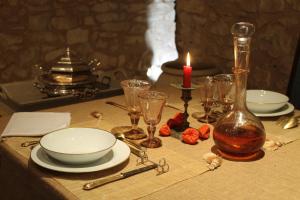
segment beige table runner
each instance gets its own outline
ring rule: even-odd
[[[156,149],[149,149],[148,153],[151,160],[157,161],[164,156],[170,166],[170,172],[156,177],[155,171],[150,171],[127,179],[103,186],[103,187],[89,191],[82,190],[82,185],[87,182],[110,174],[114,174],[134,168],[136,163],[136,157],[131,155],[129,161],[113,169],[93,173],[81,174],[69,174],[50,171],[37,166],[33,163],[29,162],[29,169],[38,172],[46,182],[53,178],[57,184],[66,189],[80,199],[134,199],[149,195],[156,192],[197,176],[208,170],[206,162],[202,160],[203,154],[209,152],[213,142],[212,138],[205,141],[201,141],[196,145],[188,145],[184,144],[178,140],[170,137],[162,138],[163,142],[163,147]],[[106,105],[103,99],[94,101],[51,109],[49,111],[72,112],[72,126],[77,127],[93,127],[98,123],[90,115],[91,111],[98,110],[104,114],[103,120],[99,124],[100,128],[108,130],[115,126],[128,125],[130,120],[125,112],[117,108]],[[285,135],[290,135],[295,138],[300,129],[283,130],[274,126],[273,120],[264,122],[268,136],[281,137]],[[9,138],[4,142],[26,159],[29,159],[30,153],[29,148],[25,149],[20,147],[21,142],[25,141],[27,138]],[[162,120],[158,128],[177,112],[170,108],[165,108]],[[189,111],[191,113],[198,110],[197,104],[199,104],[195,99],[190,103],[196,106],[191,107]],[[191,126],[198,128],[201,124],[190,117]],[[109,99],[121,103],[123,102],[123,96],[113,97]],[[177,106],[181,105],[181,101],[177,99],[173,102]],[[141,120],[140,124],[145,130],[145,125]],[[272,156],[267,152],[265,156]],[[229,161],[224,161],[225,165]]]
[[[170,137],[168,138],[163,138],[163,147],[156,149],[149,149],[148,152],[150,159],[156,162],[160,159],[164,157],[170,166],[170,171],[162,175],[156,176],[156,171],[150,171],[127,179],[103,186],[103,187],[89,191],[82,190],[82,185],[87,182],[107,175],[119,173],[136,167],[136,157],[131,154],[129,161],[113,169],[93,173],[81,174],[69,174],[54,172],[42,168],[37,166],[33,163],[29,161],[29,169],[34,171],[46,178],[52,177],[59,184],[71,192],[80,199],[132,199],[144,196],[200,174],[208,170],[206,162],[202,160],[202,149],[200,144],[196,146],[185,145],[176,139]],[[97,121],[90,116],[90,112],[94,110],[100,110],[104,115],[103,119],[99,124],[99,128],[109,130],[116,125],[129,125],[129,118],[127,114],[121,110],[107,105],[101,100],[75,105],[67,106],[60,109],[53,109],[61,112],[67,110],[72,112],[72,127],[95,127]],[[30,158],[30,152],[29,148],[23,148],[19,145],[24,141],[31,138],[14,138],[6,138],[5,143],[26,159]],[[167,108],[164,114],[163,123],[169,118],[173,116],[176,112],[174,110]],[[140,124],[145,130],[145,125],[141,120]],[[115,97],[114,100],[118,102],[120,97]],[[191,154],[194,156],[189,156]]]
[[[170,171],[167,173],[162,175],[156,176],[156,171],[150,171],[127,179],[103,186],[100,188],[89,191],[82,191],[82,185],[87,182],[107,175],[119,173],[121,171],[125,171],[136,167],[136,157],[131,154],[129,161],[113,169],[98,172],[83,174],[69,174],[54,172],[41,168],[29,161],[28,169],[35,171],[39,174],[43,174],[44,177],[51,177],[55,179],[55,181],[81,199],[99,199],[100,196],[103,199],[132,199],[141,197],[162,189],[166,187],[190,178],[200,174],[207,170],[206,163],[200,159],[199,160],[191,158],[187,155],[192,154],[196,155],[199,153],[196,148],[181,148],[181,150],[186,149],[181,154],[166,147],[173,146],[174,144],[181,145],[180,142],[173,138],[169,138],[164,141],[165,145],[162,148],[150,151],[149,149],[148,154],[152,161],[157,161],[164,156],[170,166]],[[5,141],[5,143],[14,148],[17,153],[21,154],[24,158],[28,159],[30,155],[30,152],[29,148],[25,148],[20,147],[21,142],[24,141],[24,138],[10,138]]]

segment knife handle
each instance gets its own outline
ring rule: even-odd
[[[156,164],[152,164],[141,168],[136,169],[122,173],[120,174],[124,177],[122,178],[126,178],[134,175],[137,174],[147,171],[149,171],[149,170],[157,168],[158,165]]]
[[[148,166],[147,166],[136,169],[130,171],[124,172],[118,175],[115,175],[98,179],[98,180],[84,184],[83,187],[84,190],[90,190],[95,188],[106,184],[109,183],[122,179],[127,178],[134,175],[147,171],[148,171],[157,167],[157,164],[153,164]]]
[[[140,150],[145,150],[146,148],[141,146],[141,145],[138,144],[132,141],[125,139],[122,140],[122,141],[130,145],[131,145]]]
[[[98,179],[98,180],[84,184],[83,187],[84,190],[90,190],[95,188],[106,184],[120,179],[124,177],[123,176],[121,173],[120,175],[107,177]]]

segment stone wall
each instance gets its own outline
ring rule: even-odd
[[[216,65],[224,72],[230,72],[233,65],[233,48],[232,36],[230,32],[231,25],[239,21],[247,21],[253,23],[256,27],[256,31],[253,37],[250,64],[251,70],[248,83],[249,88],[274,90],[285,93],[286,91],[291,69],[298,36],[300,32],[300,0],[212,0],[208,1],[202,0],[185,0],[177,0],[177,43],[179,51],[185,51],[190,50],[194,60]]]
[[[128,72],[132,74],[138,74],[146,69],[139,69],[141,57],[143,57],[147,48],[145,43],[144,34],[147,28],[147,1],[133,0],[91,0],[87,1],[83,0],[0,0],[0,68],[1,72],[0,77],[0,82],[6,82],[30,79],[32,76],[32,66],[37,63],[41,64],[53,61],[64,52],[68,46],[86,60],[96,58],[101,61],[103,69],[107,70],[122,67],[129,69]]]
[[[153,0],[91,0],[87,1],[81,0],[1,0],[0,5],[0,83],[29,79],[33,76],[31,68],[35,63],[44,63],[52,61],[58,57],[68,45],[85,59],[96,58],[101,59],[103,69],[125,68],[133,76],[143,74],[152,58],[145,42],[145,33],[147,29],[147,7]],[[233,64],[233,58],[232,37],[230,33],[230,26],[237,21],[248,21],[256,24],[256,32],[253,39],[251,61],[251,73],[249,79],[249,87],[268,89],[285,92],[292,64],[293,56],[300,27],[300,0],[294,0],[190,0],[177,0],[176,10],[177,14],[177,34],[176,40],[179,51],[184,52],[190,50],[194,60],[216,65],[224,72],[230,72]]]

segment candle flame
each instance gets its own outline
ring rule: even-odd
[[[190,55],[188,51],[187,55],[187,59],[186,62],[187,66],[190,66]]]

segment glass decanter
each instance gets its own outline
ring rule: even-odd
[[[251,37],[255,30],[254,25],[246,22],[240,22],[233,25],[231,31],[233,35],[234,47],[234,53],[235,65],[232,72],[235,74],[235,81],[236,87],[235,100],[233,110],[228,113],[217,122],[213,133],[213,137],[218,153],[226,159],[246,161],[259,159],[263,155],[263,151],[261,149],[265,141],[265,131],[263,125],[258,118],[249,111],[246,106],[246,94],[247,80],[249,69],[249,61]]]

